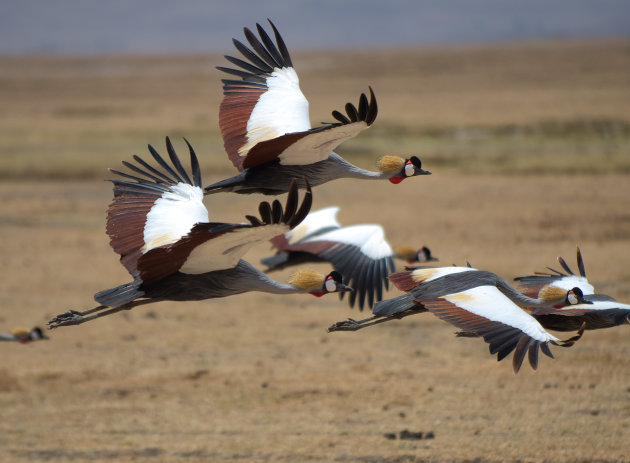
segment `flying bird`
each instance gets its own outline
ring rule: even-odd
[[[579,276],[574,273],[563,258],[559,255],[558,262],[566,273],[548,267],[549,272],[537,272],[533,275],[520,277],[515,278],[519,290],[529,297],[537,298],[541,290],[548,287],[567,289],[575,287],[579,287],[584,295],[592,294],[596,293],[594,287],[589,283],[587,279],[582,255],[578,246],[577,251],[577,263],[579,272]]]
[[[372,318],[356,321],[351,319],[332,325],[328,331],[355,331],[364,327],[428,311],[451,324],[464,330],[466,335],[481,336],[489,346],[491,354],[496,354],[499,361],[514,351],[513,366],[515,374],[520,370],[526,354],[533,369],[537,369],[539,349],[546,355],[553,358],[549,344],[570,347],[582,336],[583,326],[577,335],[565,341],[560,340],[546,331],[535,318],[524,311],[522,307],[550,307],[584,302],[580,288],[548,290],[541,299],[530,298],[517,291],[508,283],[493,273],[472,268],[451,266],[439,268],[421,267],[393,274],[390,278],[397,288],[407,293],[398,297],[377,303],[374,308]]]
[[[406,159],[396,156],[384,156],[377,161],[378,171],[364,170],[348,162],[332,151],[338,146],[371,126],[376,117],[378,108],[374,93],[371,88],[369,100],[365,93],[360,96],[358,107],[349,102],[345,106],[345,115],[338,111],[333,111],[332,115],[336,121],[311,128],[308,102],[300,90],[298,77],[284,41],[273,23],[269,21],[275,37],[275,44],[261,25],[257,24],[258,37],[248,28],[243,29],[250,48],[234,38],[235,48],[243,55],[243,59],[230,56],[225,57],[234,67],[216,67],[234,78],[222,79],[224,97],[220,106],[219,125],[229,159],[240,172],[235,176],[205,187],[205,193],[232,192],[243,194],[260,193],[268,195],[277,195],[287,192],[292,178],[298,178],[299,188],[304,188],[307,180],[312,187],[340,178],[387,179],[396,184],[408,177],[431,174],[422,168],[421,161],[415,156]]]
[[[349,306],[354,307],[356,301],[362,311],[367,299],[367,306],[372,308],[375,300],[382,301],[383,285],[387,290],[389,286],[388,274],[395,271],[394,257],[404,258],[410,262],[436,260],[426,246],[418,250],[407,246],[401,246],[393,250],[385,238],[384,229],[378,224],[363,224],[342,227],[336,219],[339,207],[333,206],[312,212],[295,228],[270,240],[277,251],[275,255],[262,259],[262,263],[267,266],[266,272],[282,269],[307,262],[330,262],[335,269],[344,275],[345,283],[353,287],[354,291],[349,296]],[[342,298],[344,293],[339,293]]]
[[[49,339],[43,332],[41,328],[35,327],[29,330],[25,328],[21,327],[17,327],[10,332],[12,333],[0,333],[0,341],[13,341],[18,342],[23,344],[35,341]]]
[[[290,185],[285,207],[276,199],[272,204],[261,202],[259,206],[259,217],[247,215],[249,223],[235,224],[210,222],[208,212],[203,203],[202,183],[199,165],[192,146],[188,143],[192,176],[188,176],[167,136],[166,144],[172,167],[149,144],[149,151],[161,169],[155,168],[138,156],[133,156],[136,163],[122,162],[134,174],[110,170],[122,179],[111,180],[114,186],[114,198],[108,209],[106,230],[110,238],[110,245],[121,257],[121,262],[133,277],[133,281],[98,293],[93,297],[101,305],[81,312],[72,310],[56,316],[48,323],[50,328],[79,324],[123,310],[128,310],[140,305],[161,301],[187,301],[223,297],[250,291],[260,291],[272,293],[309,293],[319,296],[329,292],[346,291],[351,289],[342,283],[342,276],[336,271],[326,276],[307,271],[298,272],[287,284],[278,283],[241,258],[252,246],[293,228],[308,214],[312,203],[312,194],[308,185],[302,203],[298,204],[298,190],[296,181]]]
[[[538,272],[534,275],[515,278],[523,292],[531,297],[535,297],[547,287],[567,288],[573,286],[579,287],[583,293],[585,302],[563,307],[533,309],[531,313],[545,328],[560,331],[574,331],[584,324],[586,330],[602,329],[630,323],[630,305],[621,303],[607,295],[595,293],[595,288],[587,280],[583,259],[579,248],[577,248],[577,264],[579,272],[579,276],[574,273],[562,257],[558,257],[558,262],[566,273],[550,268],[548,273],[544,272]]]

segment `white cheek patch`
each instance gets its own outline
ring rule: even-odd
[[[573,292],[569,292],[567,298],[568,301],[570,305],[575,305],[579,302],[578,298]]]
[[[332,278],[328,278],[325,283],[325,288],[327,292],[335,292],[337,288],[336,283]]]
[[[415,167],[413,164],[409,163],[408,162],[405,166],[404,170],[405,174],[406,177],[410,177],[414,175],[415,173]]]

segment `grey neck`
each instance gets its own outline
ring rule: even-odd
[[[246,281],[247,281],[248,291],[257,291],[275,294],[305,293],[306,291],[298,287],[288,284],[282,283],[270,278],[264,273],[259,270],[248,262],[243,260],[240,260],[237,266],[239,277]]]
[[[562,300],[546,301],[544,300],[531,298],[521,293],[515,289],[508,283],[501,279],[497,279],[496,285],[499,290],[516,304],[525,308],[549,308],[562,303]]]
[[[386,173],[378,171],[371,171],[360,168],[346,161],[334,152],[329,155],[328,160],[336,171],[344,174],[339,177],[366,179],[388,179],[396,175],[393,173]]]

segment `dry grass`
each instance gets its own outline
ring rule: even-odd
[[[331,120],[330,110],[341,109],[347,100],[357,102],[359,94],[372,85],[380,102],[377,124],[362,136],[344,145],[342,152],[365,165],[372,165],[374,156],[387,152],[420,154],[426,165],[433,164],[441,168],[480,172],[630,172],[630,88],[625,77],[630,73],[630,43],[626,41],[596,42],[548,42],[506,46],[400,50],[357,53],[298,54],[293,58],[301,77],[303,92],[310,98],[312,122]],[[0,176],[5,177],[100,178],[113,161],[145,150],[145,143],[160,144],[165,134],[188,137],[203,156],[205,167],[224,177],[232,168],[224,157],[217,123],[218,107],[221,97],[220,74],[213,66],[226,64],[221,56],[196,56],[79,58],[0,58]]]
[[[360,316],[332,297],[245,295],[202,303],[157,304],[76,327],[51,331],[51,340],[27,345],[3,343],[0,370],[0,461],[176,461],[503,462],[628,462],[630,418],[630,346],[626,327],[589,333],[572,349],[553,348],[556,359],[542,359],[537,373],[525,368],[515,377],[508,362],[497,364],[480,340],[454,339],[453,328],[427,314],[353,333],[325,334],[326,325],[349,316]],[[206,182],[231,172],[216,140],[217,76],[207,68],[208,57],[87,60],[4,60],[2,68],[2,156],[0,260],[5,270],[0,281],[0,326],[43,324],[52,315],[71,308],[89,307],[93,292],[129,280],[104,236],[104,212],[111,195],[110,185],[97,181],[53,181],[42,177],[101,176],[100,168],[115,165],[148,141],[160,146],[163,134],[186,135],[200,147]],[[508,176],[477,150],[454,168],[424,162],[434,175],[394,184],[340,180],[317,188],[314,207],[340,204],[342,223],[377,222],[384,224],[391,243],[428,244],[444,265],[469,262],[509,278],[553,266],[558,253],[574,266],[575,243],[581,245],[590,279],[600,291],[626,302],[630,300],[630,187],[621,150],[595,159],[580,156],[583,145],[608,146],[609,139],[562,130],[557,136],[544,132],[541,146],[553,140],[569,161],[588,160],[587,164],[531,176],[528,165]],[[628,90],[616,72],[627,68],[627,43],[593,43],[410,51],[373,57],[355,56],[334,87],[323,79],[335,59],[318,54],[294,59],[306,63],[303,84],[313,103],[314,121],[372,82],[382,105],[378,123],[407,134],[422,126],[421,140],[436,147],[460,143],[445,134],[458,128],[489,127],[490,145],[497,146],[500,126],[535,127],[555,120],[562,128],[579,121],[628,121]],[[213,219],[235,221],[256,210],[258,198],[225,194],[206,200]],[[390,440],[383,435],[404,430],[434,432],[434,439]],[[627,137],[622,130],[609,144],[627,150]],[[559,57],[582,54],[585,60],[558,64]],[[254,263],[269,252],[264,246],[247,257]],[[396,151],[408,141],[392,136],[390,149]],[[20,170],[35,162],[36,181]],[[540,63],[545,73],[522,63],[526,57]],[[548,160],[550,151],[546,147],[530,158]],[[609,158],[621,173],[600,168]],[[501,79],[496,72],[504,62],[507,70]],[[461,78],[461,69],[470,69],[469,79]],[[286,281],[289,271],[275,275]]]

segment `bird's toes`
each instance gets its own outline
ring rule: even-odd
[[[353,331],[357,330],[360,325],[356,320],[349,318],[343,321],[337,322],[330,326],[327,330],[328,332],[341,331]]]
[[[53,329],[58,327],[76,324],[83,318],[80,313],[74,310],[70,310],[70,311],[60,314],[52,318],[47,324],[49,329]]]

